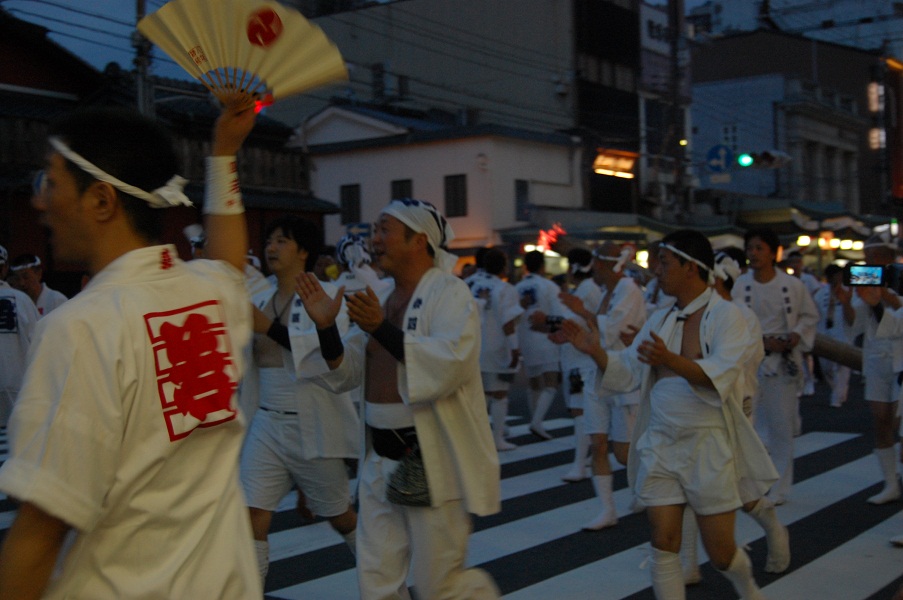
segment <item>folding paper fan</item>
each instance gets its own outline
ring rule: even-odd
[[[172,0],[157,11],[143,18],[137,25],[138,30],[223,101],[238,94],[245,95],[260,106],[288,96],[299,94],[319,86],[349,78],[339,50],[320,29],[298,12],[272,0]]]

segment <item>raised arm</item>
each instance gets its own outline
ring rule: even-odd
[[[244,105],[230,105],[223,108],[214,128],[211,156],[207,158],[204,211],[205,217],[204,224],[207,234],[206,257],[227,262],[240,271],[244,270],[248,245],[248,238],[243,206],[237,174],[236,155],[254,126],[255,112]]]

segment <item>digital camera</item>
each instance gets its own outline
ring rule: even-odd
[[[843,269],[843,284],[849,286],[880,286],[887,287],[899,294],[903,293],[903,264],[892,264],[887,266],[871,264],[860,264],[848,263]]]

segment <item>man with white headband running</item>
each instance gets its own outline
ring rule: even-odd
[[[613,476],[609,458],[609,441],[617,461],[626,466],[639,397],[637,390],[623,394],[597,388],[584,404],[585,430],[591,441],[592,479],[601,509],[597,517],[582,527],[586,530],[594,531],[616,525],[618,520],[613,493]],[[633,279],[625,274],[624,267],[632,257],[631,249],[607,240],[593,251],[593,281],[602,288],[603,296],[601,302],[594,312],[584,310],[581,301],[573,296],[562,294],[562,301],[575,313],[587,320],[595,321],[600,332],[601,344],[607,350],[622,350],[625,346],[621,339],[621,332],[629,328],[640,329],[646,320],[646,310],[642,292]],[[587,384],[595,387],[594,376]]]
[[[444,217],[429,203],[408,199],[392,201],[380,214],[371,244],[380,269],[392,277],[393,285],[380,296],[369,288],[347,298],[348,316],[357,326],[342,340],[336,326],[342,295],[330,298],[311,272],[298,278],[298,292],[320,335],[320,351],[332,370],[317,379],[332,391],[344,391],[365,384],[363,415],[368,441],[359,476],[359,516],[357,539],[357,570],[362,600],[410,599],[406,583],[409,569],[419,598],[498,599],[499,593],[490,576],[479,569],[465,568],[467,544],[472,527],[470,514],[487,515],[500,511],[500,468],[484,402],[479,360],[480,324],[477,306],[467,285],[451,273],[456,258],[445,249],[453,234]]]
[[[205,218],[208,260],[180,261],[174,246],[160,243],[162,207],[190,203],[181,190],[184,180],[173,176],[179,165],[171,139],[159,125],[133,112],[105,109],[75,112],[52,128],[44,185],[33,200],[50,231],[56,258],[81,265],[93,276],[83,291],[39,322],[25,377],[10,423],[11,455],[0,470],[0,491],[22,503],[0,551],[0,598],[213,598],[241,600],[261,597],[248,517],[238,480],[238,457],[244,429],[235,394],[244,369],[242,351],[251,336],[251,317],[242,272],[248,243],[234,157],[256,121],[252,110],[225,108],[216,124],[207,170]]]
[[[737,486],[740,477],[747,477],[762,494],[777,476],[768,460],[757,460],[747,452],[758,443],[760,457],[765,452],[741,409],[741,361],[752,343],[739,308],[714,293],[709,284],[714,263],[710,242],[698,231],[683,230],[666,235],[661,245],[659,275],[662,291],[676,297],[676,306],[653,313],[627,350],[608,352],[600,345],[598,329],[592,322],[590,331],[569,320],[562,324],[563,335],[579,350],[588,353],[599,367],[601,387],[621,391],[641,389],[641,400],[628,463],[628,480],[649,518],[653,548],[652,587],[658,600],[679,600],[685,598],[684,581],[679,554],[684,507],[688,504],[695,513],[710,561],[729,579],[743,600],[763,600],[752,576],[751,562],[745,551],[736,545],[734,534],[735,511],[742,505]],[[738,442],[746,453],[737,453]]]

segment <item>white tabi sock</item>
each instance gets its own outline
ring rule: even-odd
[[[269,545],[267,541],[254,540],[255,549],[257,564],[262,586],[264,586],[269,566]]]
[[[356,529],[349,532],[341,535],[352,553],[356,555]]]
[[[688,504],[684,510],[681,537],[680,558],[681,558],[683,578],[686,585],[693,585],[699,583],[702,579],[699,568],[698,553],[698,527],[695,514]]]
[[[490,398],[490,409],[492,421],[492,428],[496,449],[499,451],[509,451],[518,447],[504,439],[504,431],[508,408],[508,397],[502,399]]]
[[[570,471],[561,478],[565,481],[572,482],[581,481],[586,478],[586,461],[590,443],[589,436],[585,435],[584,430],[584,415],[579,415],[574,418],[575,452],[575,456],[574,463]]]
[[[595,475],[592,477],[594,487],[598,498],[600,499],[602,510],[597,518],[583,526],[584,530],[596,531],[616,525],[618,521],[616,507],[614,502],[612,486],[613,480],[612,475]]]
[[[678,554],[657,549],[653,547],[652,552],[651,572],[652,578],[652,586],[657,600],[685,600],[686,595],[680,558]]]
[[[543,422],[556,394],[556,388],[545,387],[538,395],[535,409],[533,413],[530,425],[530,429],[540,436],[546,439],[551,439],[551,436],[545,431]]]
[[[879,464],[885,483],[884,487],[881,492],[868,498],[868,503],[879,505],[894,501],[900,498],[901,492],[896,472],[897,454],[894,446],[886,448],[876,448],[874,452]]]
[[[759,499],[753,509],[748,513],[762,528],[766,535],[768,553],[765,571],[771,573],[782,573],[789,567],[791,556],[789,541],[789,534],[787,528],[778,521],[774,505],[765,497]]]
[[[742,600],[767,600],[761,592],[753,579],[751,562],[745,551],[741,548],[737,546],[734,556],[728,569],[721,571],[732,584],[736,591],[740,596]]]

